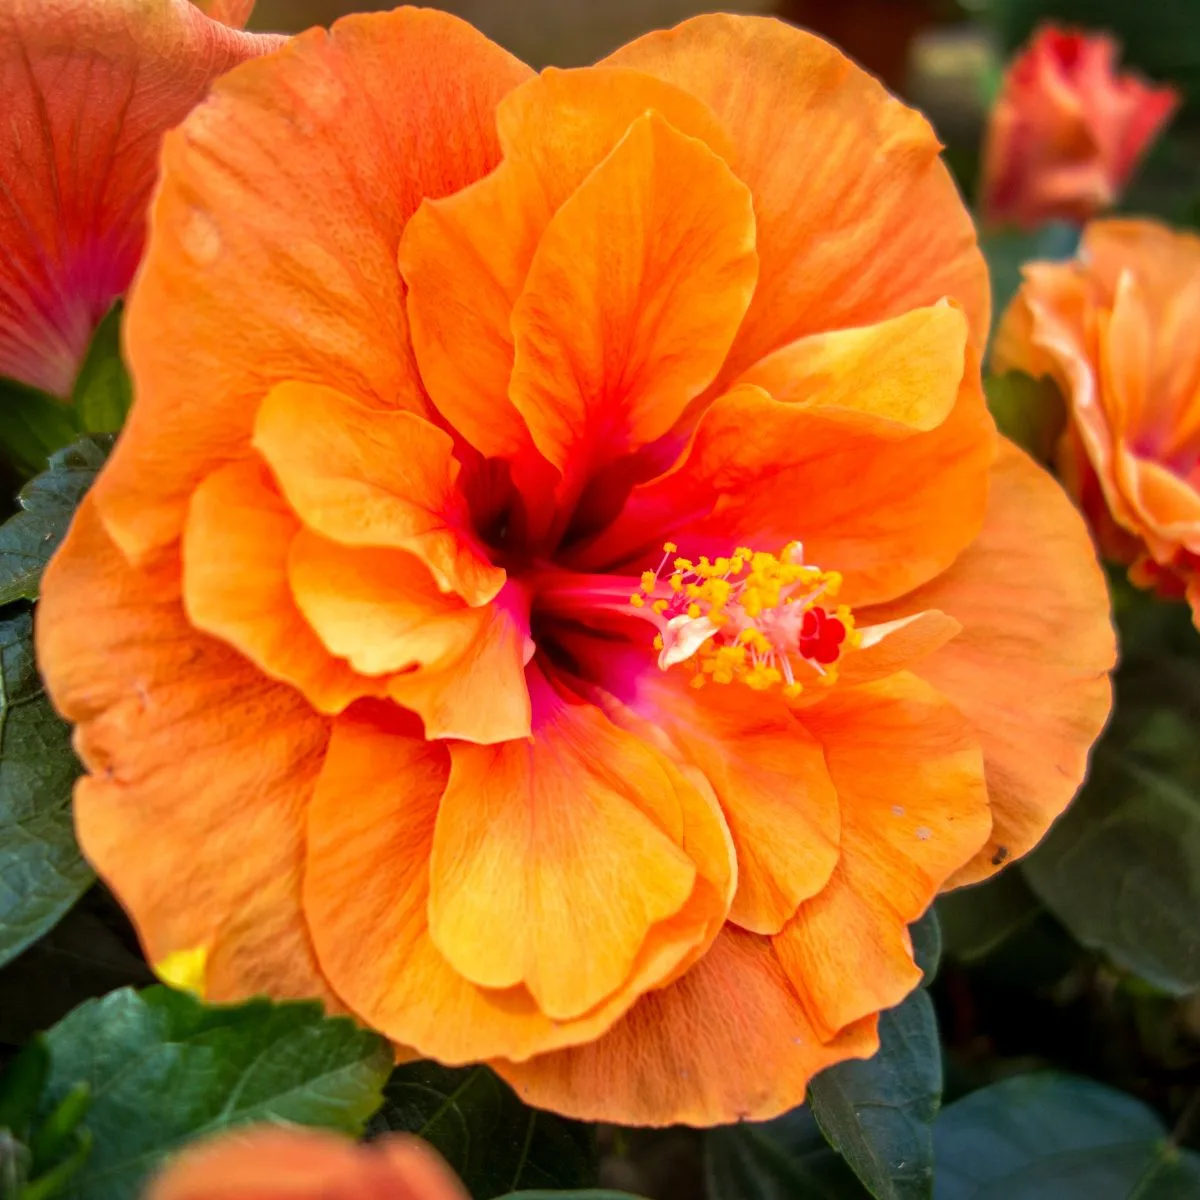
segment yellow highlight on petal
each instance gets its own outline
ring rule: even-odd
[[[200,999],[204,998],[205,991],[208,949],[205,945],[190,949],[173,952],[152,966],[155,973],[163,982],[177,990],[188,992]]]

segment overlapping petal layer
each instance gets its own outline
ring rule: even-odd
[[[304,947],[284,969],[265,953],[245,976],[269,991],[321,990],[399,1043],[449,1063],[488,1059],[533,1102],[586,1117],[652,1124],[768,1116],[798,1103],[817,1069],[876,1048],[875,1017],[917,981],[906,927],[998,834],[1015,853],[1031,845],[1074,788],[1105,709],[1112,650],[1102,585],[1078,517],[1038,470],[1002,451],[982,400],[978,361],[988,317],[986,271],[928,125],[820,40],[775,22],[713,16],[637,42],[597,69],[534,76],[450,16],[403,10],[344,22],[234,72],[168,142],[149,255],[131,303],[129,349],[139,394],[130,426],[50,575],[40,634],[49,682],[93,774],[79,796],[82,844],[132,910],[155,960],[205,946],[213,994],[234,995],[268,925]],[[174,895],[165,885],[199,834],[224,853],[246,822],[251,849],[223,868],[206,852]],[[1018,777],[1008,730],[1032,702],[1044,718],[1042,751]],[[188,755],[195,796],[164,813],[163,771],[170,748]],[[132,849],[153,819],[178,846],[151,864]],[[234,721],[226,776],[213,743],[222,722]],[[79,599],[105,582],[100,618]],[[210,834],[225,777],[227,823]]]

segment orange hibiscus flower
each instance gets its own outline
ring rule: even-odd
[[[432,1148],[418,1138],[392,1134],[365,1145],[317,1130],[263,1126],[226,1134],[187,1148],[154,1179],[146,1190],[145,1200],[470,1200],[460,1183]]]
[[[242,26],[253,8],[253,0],[212,0],[197,7],[185,0],[0,0],[0,89],[5,113],[0,125],[0,245],[0,373],[60,397],[69,395],[94,329],[131,280],[143,250],[146,210],[156,175],[160,138],[202,98],[214,78],[247,58],[277,46],[281,39],[243,33],[219,22]]]
[[[1112,206],[1119,199],[1147,149],[1177,109],[1181,98],[1172,86],[1152,86],[1134,73],[1116,73],[1117,43],[1109,36],[1043,26],[1008,68],[1000,95],[991,113],[983,158],[982,205],[986,220],[1030,227],[1055,219],[1081,222]]]
[[[487,1059],[532,1102],[582,1116],[646,1124],[719,1122],[794,1107],[815,1071],[877,1048],[876,1018],[917,984],[907,928],[946,882],[979,879],[1034,844],[1074,792],[1107,711],[1113,647],[1104,588],[1082,521],[1049,478],[996,436],[982,399],[978,363],[989,315],[985,265],[929,125],[823,41],[771,20],[712,16],[634,42],[595,68],[534,74],[467,26],[441,13],[408,9],[346,20],[232,72],[164,147],[164,176],[126,334],[139,397],[120,443],[45,578],[39,629],[42,666],[91,773],[77,789],[77,828],[88,855],[131,912],[151,960],[216,997],[322,994],[402,1044],[450,1064]]]
[[[1060,473],[1084,510],[1104,556],[1129,565],[1131,581],[1170,596],[1186,596],[1200,625],[1200,354],[1193,337],[1193,320],[1200,302],[1200,239],[1147,220],[1094,221],[1085,231],[1078,259],[1065,263],[1033,263],[1025,267],[1025,281],[1004,318],[994,350],[996,368],[1054,378],[1069,403],[1070,420],[1056,452]]]

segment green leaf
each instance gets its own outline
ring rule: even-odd
[[[22,599],[36,600],[41,575],[48,560],[64,536],[79,502],[92,484],[112,445],[111,437],[99,436],[94,438],[85,438],[53,455],[47,469],[27,484],[19,495],[20,510],[0,527],[0,606]]]
[[[81,1003],[126,985],[147,986],[157,982],[137,949],[136,937],[117,904],[102,887],[93,887],[56,926],[0,971],[0,1044],[21,1045]]]
[[[932,1195],[933,1169],[932,1123],[941,1101],[942,1074],[937,1025],[931,1001],[924,990],[919,990],[897,1007],[880,1015],[880,1051],[869,1060],[843,1062],[819,1074],[810,1085],[809,1100],[819,1127],[831,1145],[842,1155],[876,1200],[925,1200]]]
[[[10,960],[49,929],[70,909],[95,878],[82,858],[74,838],[70,805],[72,784],[81,770],[72,750],[69,727],[54,713],[46,696],[34,661],[32,613],[22,612],[0,621],[0,966]]]
[[[986,957],[1033,920],[1043,909],[1018,871],[1002,871],[985,882],[950,892],[939,897],[937,904],[946,954],[962,962],[973,962]]]
[[[705,1136],[705,1176],[709,1200],[842,1200],[869,1196],[842,1158],[828,1147],[809,1108],[798,1108],[770,1122],[746,1123],[712,1129]]]
[[[1064,399],[1057,385],[1049,378],[1036,379],[1015,371],[986,377],[984,382],[989,408],[1000,432],[1026,451],[1036,460],[1048,465],[1054,457],[1058,441],[1066,425],[1067,413]]]
[[[92,433],[115,433],[121,429],[132,400],[132,385],[120,351],[120,334],[123,305],[119,300],[96,329],[73,389],[72,398],[81,428]]]
[[[939,968],[942,951],[942,935],[937,912],[932,907],[916,922],[909,927],[913,945],[913,954],[916,964],[923,974],[921,986],[926,988],[936,976]]]
[[[1118,685],[1118,712],[1108,733],[1095,752],[1088,782],[1082,793],[1023,867],[1036,894],[1084,945],[1101,950],[1115,962],[1165,992],[1181,996],[1200,987],[1200,925],[1195,918],[1200,908],[1200,757],[1195,752],[1197,722],[1200,718],[1200,663],[1172,658],[1146,664],[1138,673],[1123,672]]]
[[[49,1053],[42,1038],[37,1037],[22,1048],[0,1079],[0,1128],[14,1132],[23,1139],[35,1115],[50,1066]]]
[[[1001,1196],[1022,1200],[1064,1200],[1068,1197],[1086,1197],[1090,1200],[1173,1200],[1200,1195],[1200,1155],[1173,1147],[1159,1118],[1137,1099],[1089,1080],[1049,1072],[1015,1077],[975,1092],[945,1108],[935,1124],[937,1178],[935,1200],[992,1200]]]
[[[41,1110],[44,1119],[81,1083],[91,1086],[91,1106],[85,1122],[95,1141],[93,1153],[62,1195],[80,1200],[134,1200],[143,1181],[170,1152],[188,1140],[255,1121],[290,1122],[359,1134],[378,1105],[393,1058],[386,1041],[343,1018],[324,1018],[318,1004],[254,1001],[239,1007],[209,1007],[184,994],[156,986],[140,993],[127,988],[81,1005],[45,1035],[52,1066]]]
[[[25,474],[31,474],[44,469],[50,454],[79,437],[76,413],[67,403],[11,379],[0,378],[0,451]]]
[[[415,1133],[433,1144],[463,1180],[475,1200],[485,1200],[522,1189],[583,1187],[595,1181],[596,1163],[590,1127],[524,1105],[505,1083],[484,1066],[454,1069],[429,1062],[417,1062],[398,1067],[386,1085],[384,1106],[371,1125],[374,1131],[394,1130]]]

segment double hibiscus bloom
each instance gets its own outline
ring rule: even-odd
[[[345,20],[232,70],[165,143],[147,253],[129,303],[126,340],[137,400],[121,441],[44,578],[38,641],[44,673],[91,773],[77,788],[77,825],[84,850],[127,907],[159,972],[220,1002],[254,994],[319,996],[418,1053],[452,1063],[487,1060],[531,1102],[583,1117],[650,1124],[760,1118],[799,1104],[814,1072],[877,1048],[877,1016],[917,985],[908,928],[943,886],[979,880],[1030,848],[1071,798],[1108,710],[1113,643],[1103,582],[1081,519],[1049,477],[996,436],[979,388],[989,289],[974,233],[927,124],[826,43],[774,21],[712,16],[638,40],[592,69],[537,74],[449,15],[412,9]]]

